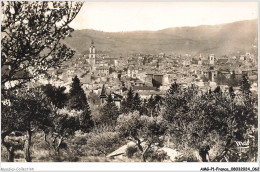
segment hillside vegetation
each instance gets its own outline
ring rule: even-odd
[[[98,50],[111,55],[124,55],[138,53],[149,53],[157,54],[161,52],[169,54],[175,53],[182,54],[188,53],[193,55],[197,55],[200,53],[213,53],[217,55],[222,55],[235,53],[239,51],[241,52],[250,51],[253,45],[257,43],[257,20],[249,20],[243,21],[219,25],[210,26],[206,25],[194,27],[180,27],[172,28],[156,31],[145,31],[123,32],[118,32],[114,33],[91,30],[77,30],[72,33],[72,37],[68,37],[65,41],[67,44],[81,53],[87,53],[92,38],[93,39]]]

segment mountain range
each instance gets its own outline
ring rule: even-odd
[[[256,18],[255,20],[248,20],[218,25],[204,25],[193,27],[177,27],[154,31],[143,31],[121,32],[106,32],[86,29],[84,30],[76,30],[70,35],[72,36],[65,39],[66,44],[81,54],[87,54],[92,39],[95,44],[97,52],[104,53],[115,56],[124,56],[128,54],[142,53],[145,54],[157,54],[163,52],[167,54],[188,54],[197,55],[201,53],[206,54],[212,53],[218,55],[227,55],[239,52],[244,52],[251,51],[253,46],[257,46],[258,28],[258,22]]]

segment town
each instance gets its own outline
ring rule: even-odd
[[[6,162],[252,162],[257,163],[258,159],[258,35],[257,3],[240,2],[239,6],[232,2],[201,3],[199,12],[198,4],[191,2],[162,2],[155,4],[151,2],[111,2],[42,1],[36,2],[6,1],[2,3],[1,48],[1,161]],[[235,12],[232,20],[223,20],[234,10],[254,15],[246,20]],[[190,15],[192,10],[196,14],[205,14],[197,19],[197,24],[193,25],[195,15]],[[203,23],[205,17],[212,21],[222,15],[217,23]],[[121,5],[123,10],[119,10],[120,16],[116,12],[115,8],[107,14],[110,9]],[[131,13],[139,8],[138,15],[120,17]],[[223,8],[229,4],[229,10],[223,15]],[[99,24],[93,28],[89,26],[91,21]],[[214,17],[209,9],[218,11]],[[182,23],[184,15],[189,23]],[[136,21],[143,24],[139,25],[130,24]],[[191,7],[191,11],[185,12],[186,7]],[[92,10],[98,14],[89,14]],[[117,16],[106,18],[111,14]],[[8,163],[3,169],[8,169]],[[162,20],[167,22],[159,24]],[[109,20],[109,26],[105,23]]]
[[[157,95],[164,96],[172,83],[177,82],[183,89],[193,84],[198,86],[201,91],[213,90],[219,85],[223,91],[228,91],[230,86],[234,87],[234,90],[238,90],[239,82],[245,73],[251,82],[251,90],[256,93],[258,92],[257,81],[258,70],[257,65],[257,57],[255,52],[248,52],[244,54],[224,56],[217,57],[213,54],[209,54],[194,56],[188,54],[180,55],[168,55],[163,52],[157,55],[151,54],[135,54],[124,57],[111,57],[106,54],[100,54],[96,53],[96,48],[93,39],[89,45],[89,54],[79,55],[70,62],[63,65],[56,69],[53,68],[48,71],[49,75],[43,73],[39,84],[51,84],[55,86],[65,86],[69,91],[73,76],[78,76],[82,84],[82,87],[88,96],[90,92],[100,97],[103,87],[106,91],[106,95],[102,97],[105,99],[108,93],[116,97],[116,103],[120,108],[120,102],[126,97],[127,91],[132,87],[134,91],[138,93],[142,99],[147,99],[153,95]]]

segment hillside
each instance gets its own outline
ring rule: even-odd
[[[156,53],[164,52],[168,54],[177,53],[186,54],[213,53],[217,55],[221,55],[233,53],[239,51],[243,52],[248,51],[252,48],[252,44],[256,44],[257,40],[257,32],[258,28],[257,20],[247,20],[232,23],[210,26],[206,25],[194,27],[183,27],[169,28],[157,31],[145,31],[123,32],[112,33],[92,30],[77,30],[72,33],[72,37],[67,38],[65,41],[68,45],[75,49],[82,54],[86,53],[92,39],[94,40],[97,50],[113,55],[123,55],[135,53]]]

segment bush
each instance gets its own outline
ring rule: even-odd
[[[98,133],[94,135],[91,136],[87,142],[87,146],[91,149],[92,149],[94,157],[96,155],[106,155],[109,153],[110,153],[116,149],[120,146],[120,141],[119,134],[116,132],[105,132],[103,133]]]
[[[68,161],[71,162],[76,162],[80,161],[80,158],[77,156],[72,155],[68,157]]]
[[[135,146],[131,146],[133,145],[129,146],[128,146],[126,150],[126,155],[128,158],[132,158],[135,152],[136,153],[138,150],[139,149]]]
[[[148,151],[147,154],[147,161],[152,162],[161,162],[165,160],[169,159],[169,157],[165,151],[161,150],[156,151],[155,149],[152,149]]]
[[[59,155],[54,155],[51,157],[51,161],[56,162],[78,162],[80,161],[80,157],[79,159],[78,155],[74,154],[67,150],[64,150],[60,151]]]
[[[200,162],[200,158],[198,152],[197,150],[196,152],[196,150],[189,147],[188,148],[186,144],[181,152],[181,154],[175,158],[175,161],[178,162],[185,162],[183,161],[192,162]]]
[[[61,149],[67,149],[68,148],[67,143],[63,142],[62,142],[60,146]]]
[[[69,147],[70,153],[71,154],[76,155],[81,157],[86,156],[88,155],[90,151],[88,147],[87,146],[87,140],[89,139],[89,135],[88,133],[84,133],[80,131],[76,131],[75,133],[75,137],[71,138],[66,141],[67,146],[67,150]]]
[[[161,150],[158,150],[158,148],[150,148],[146,153],[146,160],[149,162],[161,162],[165,160],[168,160],[170,158],[165,151]],[[142,155],[142,152],[135,146],[128,146],[126,151],[126,155],[128,158],[137,159],[141,159]]]

